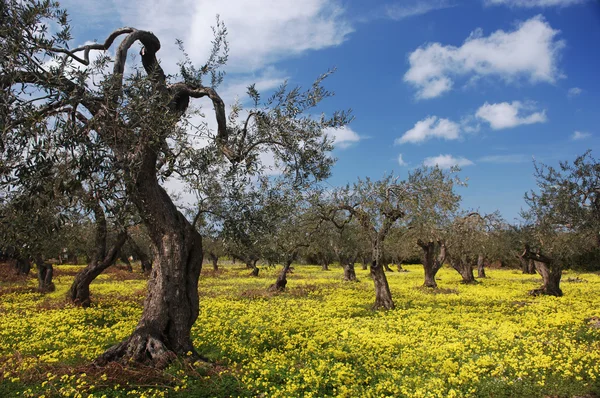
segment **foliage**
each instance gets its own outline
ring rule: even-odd
[[[571,162],[561,162],[558,169],[542,164],[535,163],[536,170],[535,174],[538,190],[529,192],[524,196],[529,208],[523,211],[522,216],[525,221],[525,226],[522,230],[522,242],[530,246],[533,250],[553,259],[562,266],[598,266],[600,257],[599,247],[600,239],[600,164],[591,156],[591,151],[588,151]]]

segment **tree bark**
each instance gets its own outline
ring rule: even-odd
[[[145,148],[139,171],[127,185],[128,194],[136,206],[149,234],[153,247],[154,258],[153,267],[148,284],[148,290],[141,319],[130,337],[107,350],[96,362],[102,364],[111,361],[148,363],[159,368],[165,367],[177,356],[186,356],[189,352],[192,359],[201,358],[192,346],[191,329],[199,314],[198,281],[202,266],[203,256],[201,236],[178,210],[167,193],[159,184],[156,174],[157,151]]]
[[[258,277],[260,269],[257,267],[257,263],[258,259],[255,259],[250,261],[251,266],[252,270],[250,276],[257,277]]]
[[[131,236],[128,240],[130,246],[134,252],[137,258],[139,258],[141,265],[141,269],[143,273],[150,273],[152,269],[152,263],[145,251],[140,248]]]
[[[384,261],[383,263],[384,269],[387,272],[393,272],[393,269],[390,268],[388,263],[386,262],[388,261]]]
[[[218,256],[214,253],[211,252],[208,254],[213,266],[213,270],[216,271],[218,271]]]
[[[536,273],[535,269],[535,265],[533,260],[524,258],[522,255],[518,255],[517,257],[519,260],[523,274],[534,274]]]
[[[28,275],[31,269],[31,263],[27,258],[23,258],[19,254],[15,260],[14,266],[16,271],[18,275]]]
[[[322,271],[329,271],[329,264],[325,261],[323,261],[322,264]]]
[[[43,261],[42,256],[37,256],[36,260],[36,264],[38,268],[38,291],[45,293],[47,292],[51,292],[55,290],[55,286],[52,281],[53,275],[53,267],[50,263]]]
[[[535,262],[533,260],[529,260],[527,265],[528,273],[529,274],[535,274],[536,272]]]
[[[369,260],[366,256],[365,258],[363,258],[361,263],[362,269],[363,270],[367,270],[369,267]]]
[[[354,264],[355,263],[351,261],[347,261],[343,266],[344,272],[344,280],[347,281],[351,281],[356,282],[357,280]]]
[[[471,284],[476,282],[474,276],[473,272],[473,268],[470,261],[461,259],[462,260],[457,260],[451,261],[451,266],[461,275],[463,284]]]
[[[128,272],[133,272],[133,268],[130,261],[126,254],[125,254],[121,252],[118,256],[118,259],[125,264],[125,267]],[[116,262],[116,258],[114,262],[115,264]]]
[[[445,261],[446,253],[445,245],[441,242],[437,242],[440,248],[440,252],[437,258],[435,256],[435,242],[431,241],[425,242],[419,239],[417,243],[423,251],[423,263],[425,278],[423,286],[430,288],[437,288],[435,277],[437,273]]]
[[[287,260],[275,283],[270,286],[268,290],[271,291],[284,291],[286,287],[287,283],[287,273],[289,272],[291,265],[291,261]]]
[[[71,301],[76,304],[86,308],[90,306],[91,302],[90,295],[90,284],[103,272],[112,265],[114,264],[119,252],[127,239],[127,235],[126,231],[121,231],[117,237],[117,241],[115,242],[104,256],[105,258],[95,259],[80,272],[76,276],[68,292],[68,296]],[[105,244],[101,242],[100,246],[105,246]]]
[[[373,246],[372,253],[373,251],[373,257],[370,268],[370,275],[374,282],[376,298],[373,307],[375,309],[383,309],[390,310],[395,308],[394,302],[393,302],[390,289],[384,269],[382,265],[381,256],[380,242],[376,242]]]
[[[484,256],[480,254],[478,257],[477,263],[478,277],[479,278],[486,278],[485,270],[484,268],[485,264],[485,260]]]
[[[540,288],[531,290],[528,294],[535,295],[549,295],[559,297],[563,295],[560,285],[562,274],[562,265],[557,261],[552,258],[545,255],[540,252],[532,252],[526,244],[525,250],[521,257],[534,262],[537,272],[542,276],[543,284]]]
[[[564,294],[560,288],[560,283],[562,275],[562,268],[553,262],[548,264],[540,261],[536,261],[534,262],[537,272],[542,276],[543,282],[543,286],[537,289],[534,289],[528,293],[532,295],[548,295],[560,297]]]

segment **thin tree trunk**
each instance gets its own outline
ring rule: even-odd
[[[369,259],[366,257],[364,257],[361,262],[362,270],[367,270],[369,267]]]
[[[125,265],[126,270],[129,272],[133,272],[133,268],[129,259],[125,254],[121,252],[118,257]],[[115,262],[116,264],[116,260],[115,258]]]
[[[403,261],[402,259],[398,259],[397,264],[397,271],[400,272],[408,272],[408,270],[404,269],[402,266]]]
[[[325,271],[329,271],[329,265],[327,261],[323,260],[322,263],[322,270]]]
[[[485,264],[485,260],[484,256],[480,254],[478,257],[477,263],[478,277],[479,278],[486,278],[485,270],[484,268]]]
[[[218,256],[214,253],[210,252],[212,253],[209,253],[209,257],[211,260],[213,266],[213,270],[216,271],[218,271]]]
[[[287,260],[275,283],[270,286],[268,290],[271,291],[284,291],[286,287],[287,283],[287,273],[289,272],[291,265],[292,261],[288,260]]]
[[[126,231],[121,231],[117,237],[117,241],[110,248],[103,258],[99,259],[95,259],[80,272],[76,276],[69,290],[68,295],[69,299],[74,303],[83,307],[89,307],[91,303],[90,294],[90,284],[103,272],[112,265],[114,264],[120,250],[128,237]]]
[[[137,258],[139,258],[141,265],[141,271],[146,274],[151,272],[152,268],[152,263],[146,252],[141,249],[137,244],[133,238],[129,237],[128,240],[129,245],[134,252]]]
[[[156,367],[165,367],[177,356],[185,356],[189,354],[192,359],[200,357],[193,347],[191,336],[191,329],[199,314],[198,281],[202,266],[203,256],[201,236],[178,210],[167,193],[159,184],[156,175],[157,152],[146,149],[140,168],[135,177],[134,184],[129,183],[127,187],[128,195],[136,206],[149,234],[153,247],[154,258],[153,267],[148,284],[148,290],[141,319],[130,337],[107,350],[96,362],[100,364],[112,361],[149,363]]]

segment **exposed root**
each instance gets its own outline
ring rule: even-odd
[[[134,333],[130,338],[110,348],[95,361],[95,365],[104,366],[110,362],[114,362],[125,363],[134,362],[160,369],[166,368],[171,362],[177,358],[177,354],[169,349],[159,338],[150,334],[142,333]],[[193,352],[195,358],[200,359],[200,357],[197,353]]]

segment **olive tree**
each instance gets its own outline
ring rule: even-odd
[[[376,298],[374,308],[393,309],[394,305],[385,273],[383,258],[384,243],[393,227],[400,222],[407,225],[417,221],[423,206],[431,195],[439,194],[431,187],[436,185],[431,182],[439,178],[439,169],[417,169],[410,172],[406,181],[392,175],[387,175],[382,180],[374,181],[368,178],[359,180],[351,186],[349,185],[334,192],[330,212],[333,216],[342,211],[349,218],[355,218],[369,242],[371,255],[370,274],[374,282]]]
[[[424,271],[424,287],[437,288],[435,276],[446,260],[447,250],[445,239],[451,224],[459,208],[461,198],[454,190],[456,186],[465,186],[464,182],[457,178],[456,173],[460,170],[456,167],[446,171],[437,167],[417,169],[411,177],[414,185],[419,186],[420,195],[414,197],[411,203],[412,210],[407,237],[418,245],[422,252],[422,260]]]
[[[591,151],[587,151],[572,162],[561,162],[557,168],[534,162],[537,190],[526,193],[525,198],[529,208],[521,213],[525,223],[523,241],[525,246],[521,257],[525,260],[534,261],[536,271],[543,277],[543,287],[532,290],[531,294],[542,294],[561,296],[560,282],[563,268],[574,263],[586,253],[591,253],[588,259],[597,259],[600,242],[600,164],[591,156]]]
[[[264,102],[253,86],[248,91],[253,104],[247,111],[236,106],[228,117],[224,103],[216,90],[224,77],[219,68],[227,61],[226,29],[222,23],[217,23],[212,51],[206,63],[196,68],[184,55],[178,76],[167,76],[157,57],[162,43],[152,32],[129,27],[116,29],[103,41],[78,47],[69,45],[71,31],[67,15],[55,2],[2,0],[0,42],[4,56],[0,58],[0,98],[2,117],[2,167],[17,170],[16,174],[55,160],[44,155],[45,146],[67,148],[74,145],[76,159],[90,147],[93,160],[101,150],[110,155],[102,158],[103,168],[117,170],[122,177],[127,199],[135,206],[152,242],[153,264],[141,318],[130,336],[106,351],[98,361],[146,362],[154,366],[164,366],[174,358],[191,352],[194,359],[200,357],[193,347],[190,331],[199,313],[198,282],[203,260],[202,237],[176,206],[161,183],[167,176],[195,168],[209,174],[214,164],[225,164],[232,168],[243,169],[259,161],[258,153],[270,149],[281,165],[283,174],[298,181],[327,177],[333,160],[327,155],[332,143],[323,134],[325,128],[341,126],[349,120],[346,113],[336,113],[329,117],[314,118],[318,103],[331,94],[322,87],[323,76],[307,90],[282,86]],[[209,99],[217,125],[215,131],[209,131],[208,123],[191,128],[189,121],[191,99]],[[124,73],[134,43],[142,44],[139,56],[141,67],[132,66],[131,73]],[[85,178],[89,170],[87,164],[72,161],[75,178]],[[202,134],[208,140],[206,147],[198,148],[193,139]],[[99,61],[90,62],[90,52],[102,52]],[[114,44],[116,48],[112,58],[107,52]],[[89,79],[92,72],[96,72],[93,81]]]

